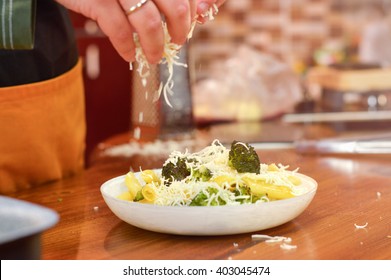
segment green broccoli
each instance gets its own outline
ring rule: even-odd
[[[231,148],[229,152],[229,158],[228,165],[235,169],[240,173],[253,173],[260,174],[260,161],[258,155],[254,149],[255,148],[249,145],[249,144],[236,141],[232,141]]]
[[[207,206],[208,204],[208,196],[205,192],[205,191],[209,193],[210,195],[213,194],[217,194],[219,190],[213,187],[209,187],[204,191],[202,191],[197,194],[192,200],[190,204],[190,206]],[[225,205],[226,203],[224,200],[219,197],[214,197],[210,203],[210,206],[214,206]]]
[[[135,201],[136,202],[144,199],[144,197],[141,190],[137,192],[135,197],[133,201]]]
[[[197,181],[201,181],[205,182],[209,180],[212,176],[212,174],[210,170],[204,166],[203,165],[196,169],[193,169],[193,172],[192,177]]]
[[[185,158],[178,158],[176,162],[176,164],[169,162],[165,163],[162,168],[162,176],[166,185],[170,185],[174,180],[176,181],[180,181],[186,178],[191,174],[190,170],[187,165],[187,159]]]
[[[240,186],[239,188],[235,188],[234,192],[236,197],[241,196],[248,196],[247,198],[243,198],[237,199],[241,204],[246,203],[248,203],[252,201],[252,196],[250,188],[246,186]]]

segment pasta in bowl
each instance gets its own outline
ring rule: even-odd
[[[311,202],[317,190],[317,184],[315,180],[294,170],[290,172],[285,165],[265,164],[259,162],[247,154],[245,158],[256,161],[256,170],[248,170],[249,162],[245,162],[243,171],[237,165],[230,163],[234,142],[229,151],[217,141],[200,152],[194,154],[174,152],[167,160],[162,169],[146,170],[117,177],[105,182],[101,187],[101,192],[105,201],[113,213],[122,220],[134,226],[148,230],[157,232],[184,235],[222,235],[235,234],[258,231],[277,226],[292,220],[302,213]],[[244,153],[251,152],[251,148],[246,144],[235,142],[235,145],[241,145],[245,148]],[[180,160],[186,159],[182,174],[175,169],[184,162]]]

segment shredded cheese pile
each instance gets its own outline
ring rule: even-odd
[[[209,204],[217,197],[222,198],[228,205],[239,204],[236,200],[234,194],[227,189],[221,188],[217,184],[209,182],[198,182],[183,180],[181,181],[175,181],[168,187],[156,186],[155,190],[157,195],[156,204],[161,205],[188,205],[197,194],[202,191],[208,196]],[[211,145],[198,152],[194,153],[174,151],[166,161],[165,164],[169,162],[176,164],[177,160],[184,157],[194,160],[193,164],[189,163],[192,170],[197,168],[198,166],[203,165],[209,169],[214,175],[228,173],[232,170],[228,167],[228,156],[229,150],[224,147],[217,139]],[[218,193],[210,195],[207,188],[213,186],[218,190]]]
[[[228,158],[229,150],[217,140],[214,140],[211,145],[206,147],[199,152],[191,153],[187,150],[183,153],[179,151],[173,151],[170,156],[166,161],[165,164],[169,162],[176,164],[179,158],[188,158],[189,160],[193,160],[192,163],[189,163],[191,168],[196,168],[201,165],[203,165],[209,169],[213,173],[218,174],[224,171],[229,172],[231,170],[228,166]]]
[[[226,176],[230,178],[234,178],[237,189],[242,182],[242,175],[228,165],[229,154],[229,150],[216,139],[211,145],[198,152],[194,153],[174,151],[170,155],[165,164],[170,162],[176,164],[179,158],[186,158],[190,160],[186,163],[194,171],[203,166],[209,169],[213,175],[210,181],[205,182],[189,180],[193,174],[181,181],[173,181],[168,188],[162,182],[158,184],[152,184],[156,198],[154,203],[158,205],[163,205],[180,206],[189,205],[194,197],[201,192],[207,196],[207,205],[211,205],[217,199],[223,200],[228,205],[237,205],[242,204],[241,200],[250,198],[250,195],[238,195],[230,190],[232,185],[221,186],[212,179],[221,176]],[[304,191],[289,180],[289,179],[296,170],[292,171],[288,171],[286,166],[279,165],[279,170],[275,172],[268,172],[268,164],[261,164],[261,169],[260,174],[245,173],[247,177],[252,177],[263,180],[268,183],[289,187],[295,195],[299,195]],[[269,201],[266,195],[255,203],[261,203]],[[211,186],[217,192],[211,193],[208,190]]]

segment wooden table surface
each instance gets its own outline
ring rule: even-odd
[[[281,163],[293,169],[298,168],[300,172],[314,178],[319,184],[317,193],[309,206],[300,216],[289,222],[277,227],[257,232],[225,236],[181,236],[151,232],[130,225],[117,218],[106,205],[100,193],[100,187],[106,180],[126,173],[131,167],[137,170],[140,165],[144,168],[159,167],[165,159],[164,153],[158,155],[153,154],[117,156],[109,155],[106,151],[117,146],[127,138],[122,136],[108,140],[103,148],[99,149],[96,157],[89,168],[79,175],[57,182],[37,187],[33,190],[19,192],[11,196],[50,207],[60,214],[60,220],[58,224],[44,233],[42,237],[42,259],[218,259],[335,259],[391,259],[391,157],[383,156],[355,156],[303,155],[292,149],[259,150],[260,160],[265,163]],[[209,140],[218,136],[227,141],[233,138],[251,142],[266,134],[266,138],[273,138],[273,134],[267,133],[269,127],[247,126],[214,128],[197,132],[195,138],[204,140],[195,142],[201,146]],[[292,250],[281,249],[279,245],[252,240],[254,233],[268,235],[289,237],[297,248]],[[281,134],[294,135],[298,134],[327,136],[328,132],[320,132],[302,127],[291,130],[287,127],[279,130]],[[354,225],[366,225],[366,228],[358,228]]]

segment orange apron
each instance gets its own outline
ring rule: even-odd
[[[21,189],[26,189],[33,186],[56,180],[75,174],[84,168],[84,158],[86,127],[85,116],[84,91],[80,60],[75,67],[66,73],[53,79],[26,85],[0,88],[0,194],[6,194]]]

